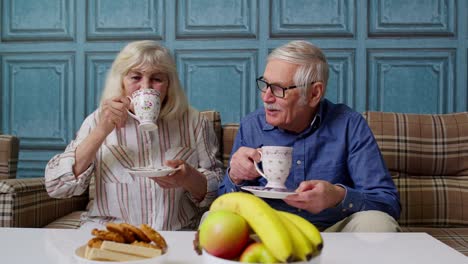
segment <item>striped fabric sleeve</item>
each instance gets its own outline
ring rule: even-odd
[[[217,155],[219,150],[218,146],[219,146],[217,137],[211,124],[205,117],[200,115],[198,126],[196,138],[197,142],[197,151],[199,159],[198,171],[205,175],[207,182],[207,192],[203,200],[196,200],[187,192],[188,197],[199,207],[206,207],[210,205],[217,196],[218,185],[222,178],[223,173],[221,160],[217,159]]]
[[[84,121],[74,141],[72,140],[63,153],[55,155],[47,164],[45,170],[45,184],[47,192],[51,197],[58,198],[66,198],[82,194],[88,187],[94,168],[94,163],[89,166],[89,168],[79,175],[75,176],[73,172],[73,166],[75,162],[75,152],[77,147],[89,134],[95,122],[95,114],[92,114]]]

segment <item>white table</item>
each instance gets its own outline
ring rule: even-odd
[[[402,264],[406,263],[417,264],[468,264],[468,258],[425,233],[324,233],[324,248],[321,258],[321,264],[357,263],[362,264]],[[20,263],[49,264],[58,263],[62,264],[79,262],[74,258],[74,252],[76,248],[86,243],[91,236],[89,233],[78,230],[7,228],[0,228],[0,263]],[[164,262],[172,264],[183,263],[203,263],[203,259],[194,252],[192,244],[195,232],[179,231],[177,232],[161,232],[168,242],[169,248],[168,255]],[[159,263],[155,261],[150,263]]]

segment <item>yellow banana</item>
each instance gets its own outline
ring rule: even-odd
[[[321,250],[323,247],[323,240],[319,230],[312,223],[298,215],[287,212],[281,211],[277,211],[278,213],[288,219],[296,225],[305,235],[311,242],[314,247],[316,251],[314,254],[318,254]]]
[[[286,262],[292,260],[292,245],[288,230],[284,226],[281,220],[274,209],[269,206],[265,201],[251,194],[240,192],[231,192],[223,195],[217,198],[212,204],[209,211],[225,210],[237,213],[243,217],[258,236],[266,247],[273,255],[276,258],[282,262]]]
[[[311,242],[299,228],[298,226],[297,226],[283,214],[278,211],[276,211],[277,214],[282,221],[284,225],[289,232],[290,237],[292,242],[293,248],[294,261],[308,261],[313,255],[315,249]]]

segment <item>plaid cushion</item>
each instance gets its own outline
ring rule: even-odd
[[[452,228],[444,229],[440,228],[418,227],[402,227],[404,232],[425,232],[458,251],[464,255],[468,256],[468,228]]]
[[[23,179],[12,179],[0,180],[0,227],[42,227],[56,219],[73,211],[77,210],[81,210],[86,206],[88,199],[88,194],[86,193],[80,196],[64,199],[56,199],[49,196],[45,189],[44,182],[44,178],[27,178]]]
[[[461,113],[434,115],[371,112],[367,112],[363,114],[372,130],[391,174],[399,190],[402,207],[402,213],[399,221],[401,225],[444,227],[455,226],[466,226],[468,222],[468,212],[464,208],[468,203],[468,113]]]
[[[19,144],[19,140],[17,137],[9,135],[0,135],[0,179],[16,178],[17,164],[18,160]]]
[[[222,130],[220,113],[215,111],[203,111],[200,113],[208,119],[208,121],[212,121],[212,125],[218,140],[218,143],[222,142]],[[223,150],[221,145],[216,156],[218,160],[221,160],[222,156],[221,154]]]
[[[432,115],[372,112],[367,112],[365,115],[379,145],[388,167],[390,171],[400,172],[414,176],[442,175],[461,176],[468,176],[468,112],[442,115]]]
[[[226,169],[228,166],[233,144],[238,130],[239,128],[239,124],[235,123],[230,123],[232,124],[225,124],[223,127],[223,163]]]

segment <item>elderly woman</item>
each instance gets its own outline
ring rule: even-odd
[[[76,136],[63,153],[57,155],[50,160],[45,170],[46,187],[50,197],[63,198],[82,194],[88,187],[92,177],[95,176],[95,197],[87,212],[82,215],[83,226],[94,226],[111,221],[135,224],[146,223],[159,230],[174,230],[194,228],[198,223],[197,215],[213,201],[222,173],[222,164],[215,157],[217,150],[217,139],[213,129],[208,121],[189,105],[180,84],[173,58],[168,50],[153,41],[137,41],[129,44],[118,54],[109,72],[99,108],[86,118]],[[129,99],[133,92],[145,88],[156,89],[160,94],[161,108],[157,123],[158,129],[153,131],[140,130],[139,121],[127,113],[134,110]],[[159,177],[134,177],[128,173],[128,168],[149,166],[178,168],[170,175]]]

